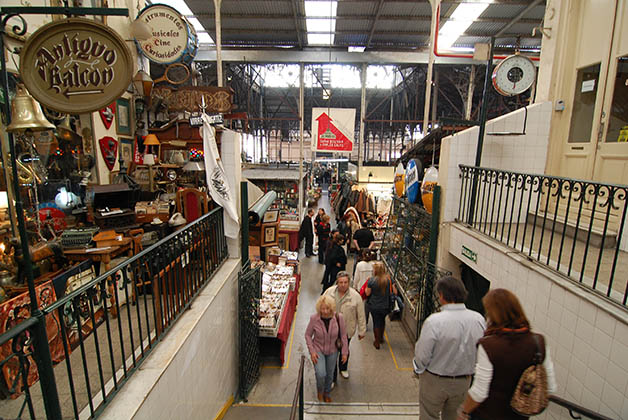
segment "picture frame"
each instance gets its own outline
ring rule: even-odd
[[[277,245],[278,224],[274,224],[272,225],[262,225],[262,246],[267,247],[265,246],[270,246]]]
[[[290,235],[286,233],[279,233],[278,236],[278,247],[283,250],[288,251],[289,251],[290,237]]]
[[[116,131],[118,135],[126,135],[131,136],[132,118],[132,114],[129,99],[125,98],[120,98],[116,100]]]
[[[124,162],[128,165],[133,162],[133,149],[134,147],[132,138],[119,138],[120,150],[120,156]]]
[[[267,210],[264,215],[263,218],[262,223],[274,223],[278,222],[279,214],[279,210]]]

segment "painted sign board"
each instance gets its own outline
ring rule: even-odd
[[[356,110],[351,108],[312,108],[312,150],[324,152],[351,152],[353,149],[353,143],[355,127],[355,118]]]
[[[407,166],[406,170],[405,183],[407,189],[406,194],[407,198],[410,203],[416,203],[418,202],[420,186],[419,180],[419,176],[418,171],[421,166],[415,159],[410,159]]]
[[[114,102],[127,88],[131,82],[132,71],[134,64],[131,54],[124,41],[116,32],[101,23],[83,18],[69,18],[45,24],[28,38],[20,55],[20,76],[29,91],[42,105],[59,112],[77,114],[96,111]]]

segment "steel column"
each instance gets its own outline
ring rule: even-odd
[[[303,187],[303,170],[304,148],[304,72],[304,64],[300,62],[299,71],[300,69],[299,102],[299,133],[300,137],[299,154],[299,169],[298,192],[299,190],[298,199],[298,209],[299,221],[302,221],[304,216],[303,211],[304,194]]]
[[[222,41],[221,30],[222,32],[221,23],[221,17],[220,13],[222,0],[214,0],[215,14],[215,29],[216,37],[215,41],[216,47],[216,53],[217,75],[217,87],[223,87],[223,77],[222,54]]]
[[[436,27],[438,18],[437,15],[439,8],[440,0],[434,0],[431,2],[432,8],[432,17],[430,33],[430,43],[428,63],[428,68],[426,80],[425,103],[424,109],[423,128],[422,132],[426,136],[429,120],[432,77],[435,58],[434,48],[433,47],[436,35],[437,28]]]
[[[362,166],[363,157],[362,156],[362,145],[364,144],[365,136],[365,126],[366,104],[366,84],[367,64],[363,62],[361,72],[361,94],[360,117],[360,130],[358,142],[358,168],[356,177],[358,182],[360,181],[360,174]]]

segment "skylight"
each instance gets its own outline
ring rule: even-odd
[[[160,0],[155,2],[151,2],[154,4],[164,4],[173,8],[178,11],[181,15],[188,16],[192,16],[193,14],[191,10],[186,3],[185,0]]]
[[[334,41],[334,34],[336,22],[337,1],[304,1],[306,17],[306,24],[308,40],[308,44],[313,45],[331,45]]]
[[[449,19],[442,27],[439,32],[438,43],[439,50],[449,50],[456,41],[469,27],[486,9],[492,2],[492,0],[482,0],[464,3],[460,3],[451,15]]]
[[[214,44],[214,40],[208,33],[199,20],[195,17],[189,16],[191,17],[187,17],[188,21],[192,24],[197,33],[199,44]]]

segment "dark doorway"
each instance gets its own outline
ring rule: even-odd
[[[468,308],[476,311],[484,315],[484,308],[481,300],[488,291],[490,287],[490,282],[485,278],[465,264],[462,264],[461,273],[462,280],[468,292],[468,296],[465,303]]]

